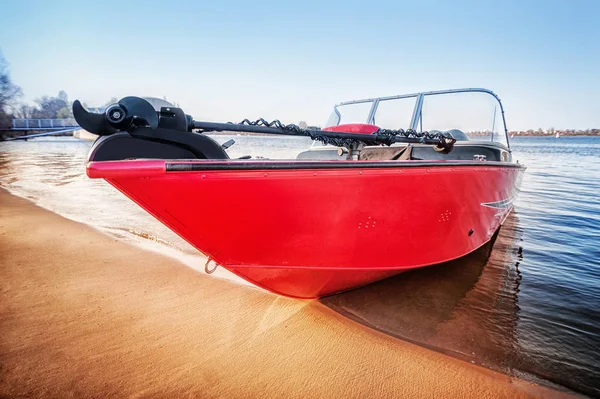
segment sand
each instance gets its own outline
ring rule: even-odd
[[[468,398],[565,397],[563,393],[510,377],[374,331],[342,316],[317,302],[288,299],[200,273],[172,259],[120,242],[85,225],[68,220],[0,189],[0,397],[284,397],[289,398],[334,397],[354,398],[369,397],[453,397]]]

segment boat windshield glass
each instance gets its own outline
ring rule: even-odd
[[[416,97],[412,97],[408,98],[403,98],[387,100],[380,100],[372,121],[373,124],[385,129],[409,129],[411,126],[411,120],[414,112]]]
[[[400,96],[386,97],[348,102],[337,105],[324,127],[353,123],[364,123],[373,124],[386,129],[414,129],[419,132],[426,131],[450,131],[458,141],[492,141],[501,143],[508,146],[502,110],[499,100],[493,93],[483,89],[460,89],[446,91],[419,93]]]
[[[458,130],[466,135],[468,140],[479,141],[494,141],[507,145],[503,119],[500,105],[495,97],[485,92],[466,92],[430,95],[424,95],[421,111],[417,121],[418,131],[437,131]]]
[[[336,106],[324,127],[334,126],[342,124],[361,123],[367,123],[367,121],[374,101],[365,101],[365,102]]]

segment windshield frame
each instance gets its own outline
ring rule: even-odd
[[[337,108],[346,105],[350,105],[354,104],[367,103],[371,102],[372,105],[365,123],[370,124],[374,124],[375,115],[380,101],[403,99],[410,98],[416,98],[415,104],[410,124],[410,129],[417,131],[421,131],[419,128],[419,122],[422,116],[422,109],[425,97],[429,96],[460,93],[477,92],[489,94],[496,100],[500,108],[500,112],[502,117],[502,126],[504,133],[506,143],[506,147],[510,150],[510,142],[506,122],[504,109],[501,100],[493,91],[482,88],[463,88],[461,89],[453,89],[415,93],[400,95],[372,98],[340,102],[334,106],[334,114],[337,118],[335,125],[339,125],[341,118],[341,113]],[[491,142],[502,144],[504,143],[495,140],[492,131]]]

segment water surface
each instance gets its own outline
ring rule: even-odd
[[[548,381],[593,396],[600,396],[600,218],[600,137],[569,137],[559,138],[517,137],[511,142],[516,159],[528,166],[515,209],[493,242],[465,258],[444,264],[410,272],[349,292],[320,300],[324,305],[373,328],[509,374]],[[91,143],[70,138],[42,138],[24,142],[0,142],[0,186],[72,219],[89,224],[115,237],[175,256],[194,268],[202,270],[206,259],[193,248],[102,180],[91,180],[86,177],[84,165]],[[230,150],[231,157],[253,154],[268,157],[291,158],[311,144],[307,139],[240,136],[217,136],[221,143],[233,137],[237,142]],[[219,269],[217,276],[240,280]]]

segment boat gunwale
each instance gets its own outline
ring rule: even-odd
[[[412,168],[447,167],[451,168],[458,167],[479,167],[483,168],[498,167],[505,168],[526,169],[526,165],[510,162],[488,161],[435,160],[437,161],[405,160],[377,161],[334,160],[320,161],[241,161],[231,160],[224,162],[193,160],[186,161],[178,160],[176,161],[165,161],[166,172],[182,172],[228,170],[310,170],[315,169],[319,170],[336,169],[369,169]]]

